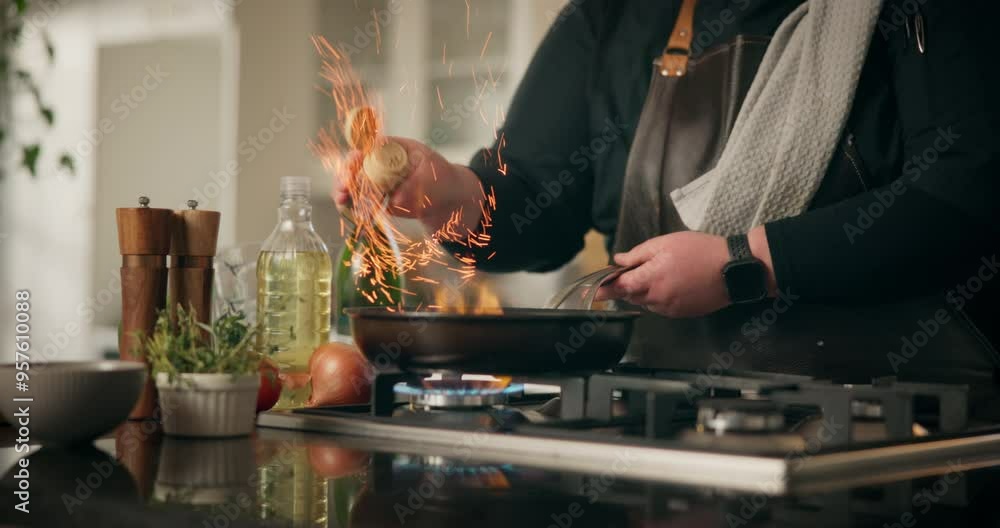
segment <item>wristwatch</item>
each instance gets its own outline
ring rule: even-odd
[[[723,268],[723,278],[732,304],[745,304],[757,302],[767,298],[768,294],[765,265],[752,255],[747,235],[740,234],[727,237],[728,249],[732,260]]]

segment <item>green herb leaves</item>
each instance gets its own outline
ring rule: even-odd
[[[195,312],[185,310],[179,304],[176,311],[176,322],[172,324],[167,310],[160,313],[151,336],[143,341],[144,352],[154,374],[166,373],[172,381],[183,373],[207,373],[239,375],[256,373],[263,355],[257,350],[255,340],[260,327],[249,325],[243,312],[231,313],[217,318],[211,326],[198,322]]]

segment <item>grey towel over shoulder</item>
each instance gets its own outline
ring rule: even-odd
[[[824,176],[848,117],[881,8],[881,0],[809,0],[792,13],[777,30],[742,107],[729,140],[716,167],[686,186],[671,193],[671,197],[686,226],[693,230],[727,236],[748,231],[755,226],[800,214],[807,209]]]

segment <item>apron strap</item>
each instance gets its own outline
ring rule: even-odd
[[[693,31],[695,10],[698,0],[683,0],[679,15],[667,46],[663,54],[656,64],[660,67],[660,73],[665,77],[681,77],[686,74],[691,51],[691,46],[693,39]]]

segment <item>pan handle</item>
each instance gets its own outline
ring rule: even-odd
[[[600,287],[615,280],[624,273],[634,268],[629,268],[612,265],[587,275],[575,281],[564,288],[546,302],[545,309],[565,309],[590,310],[598,291]]]

